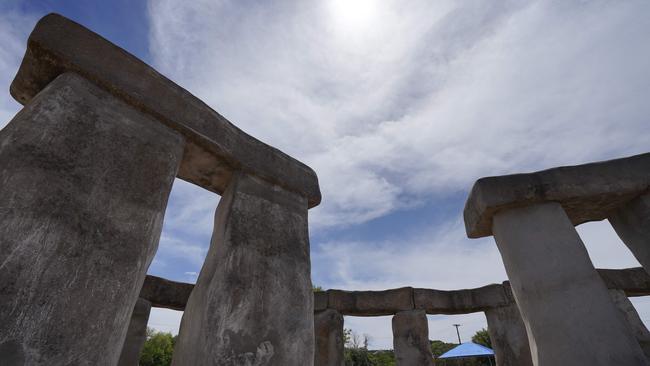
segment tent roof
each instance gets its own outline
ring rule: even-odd
[[[453,358],[476,357],[484,357],[494,355],[494,351],[492,349],[470,342],[466,342],[468,343],[463,343],[450,350],[438,357],[439,359],[448,358]]]

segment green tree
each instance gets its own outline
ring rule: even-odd
[[[176,338],[171,335],[171,333],[157,332],[151,328],[147,328],[147,337],[140,358],[140,366],[170,366],[172,358],[173,350]]]
[[[395,366],[396,363],[394,353],[392,350],[380,350],[376,351],[368,351],[370,352],[369,356],[370,360],[374,366]]]
[[[476,332],[476,333],[472,338],[472,342],[478,344],[482,345],[489,348],[492,348],[491,342],[488,330],[484,328],[480,330]]]
[[[457,346],[457,344],[452,343],[448,343],[438,340],[432,340],[434,341],[430,341],[431,345],[432,355],[436,358],[448,351]]]

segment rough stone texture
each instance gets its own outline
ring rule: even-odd
[[[314,292],[314,311],[320,311],[324,310],[328,308],[328,293],[325,291],[316,291],[318,292]]]
[[[211,365],[217,363],[222,366],[267,365],[312,365],[314,357],[313,295],[310,274],[310,262],[306,198],[248,175],[238,173],[222,197],[217,210],[211,246],[195,287],[188,302],[181,324],[180,334],[174,354],[173,365]]]
[[[428,325],[426,314],[423,310],[401,311],[392,317],[393,342],[395,357],[397,366],[433,366],[433,358],[429,342]]]
[[[650,358],[650,332],[644,324],[636,310],[624,292],[620,290],[610,290],[610,294],[616,306],[620,310],[631,327],[637,339],[647,358]]]
[[[574,225],[590,221],[602,220],[608,217],[612,211],[650,188],[650,153],[625,158],[576,166],[560,167],[533,173],[481,178],[474,185],[466,203],[464,213],[465,224],[468,237],[475,238],[492,235],[492,218],[498,211],[545,202],[559,202]]]
[[[180,311],[184,310],[190,295],[194,287],[193,284],[177,282],[150,275],[147,275],[139,296],[151,302],[153,307],[166,308]]]
[[[624,291],[628,297],[645,296],[650,296],[650,276],[642,267],[635,267],[637,268],[619,269],[597,269],[599,274],[609,289],[619,289]]]
[[[496,363],[497,366],[533,366],[526,330],[520,314],[516,304],[513,303],[506,306],[488,309],[485,311],[492,347],[495,353]]]
[[[393,289],[381,291],[354,291],[328,290],[328,307],[336,310],[345,315],[362,316],[372,316],[391,315],[401,311],[414,309],[413,302],[413,289],[408,286],[403,288]]]
[[[492,284],[480,288],[448,291],[435,290],[431,289],[414,289],[414,296],[415,308],[424,310],[429,314],[463,314],[482,311],[489,308],[506,305],[510,302],[505,293],[502,285]]]
[[[631,365],[648,365],[645,357],[631,330],[614,304],[605,285],[593,267],[585,248],[572,223],[559,203],[546,203],[503,211],[494,216],[493,231],[523,320],[527,330],[533,361],[537,366],[564,365],[580,366]]]
[[[220,194],[228,187],[234,171],[244,171],[307,197],[310,208],[319,204],[321,197],[316,175],[310,168],[278,150],[259,141],[243,132],[200,100],[137,58],[98,35],[78,24],[57,14],[50,14],[41,19],[29,37],[26,53],[17,75],[11,86],[11,95],[24,105],[58,75],[67,71],[74,71],[140,110],[149,114],[186,136],[187,142],[184,158],[178,173],[178,177]]]
[[[60,76],[28,103],[0,133],[0,361],[12,357],[24,360],[26,365],[115,365],[121,352],[132,310],[157,247],[168,196],[182,156],[184,142],[182,136],[110,95],[78,75],[68,73]]]
[[[140,354],[146,340],[147,325],[151,308],[151,303],[145,299],[139,298],[133,310],[121,354],[117,366],[138,366],[139,364]]]
[[[650,273],[650,193],[647,193],[622,206],[609,217],[609,221],[621,239],[626,245],[648,273]],[[646,174],[650,174],[646,169]]]
[[[344,320],[342,315],[335,310],[329,309],[328,310],[316,312],[314,316],[315,346],[314,366],[344,366]]]

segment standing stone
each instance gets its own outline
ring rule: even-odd
[[[132,314],[122,351],[118,364],[118,366],[138,366],[141,352],[147,337],[147,325],[150,314],[151,307],[151,303],[145,299],[139,298],[137,301]]]
[[[536,366],[566,365],[579,366],[631,365],[648,365],[644,355],[632,332],[613,302],[604,283],[595,270],[585,248],[572,223],[558,203],[543,203],[520,208],[515,208],[496,213],[493,222],[493,233],[500,252],[523,320],[527,330],[533,361]]]
[[[318,312],[314,314],[315,342],[315,349],[314,366],[344,366],[344,321],[343,317],[338,311],[331,309]]]
[[[492,347],[495,353],[496,366],[533,366],[526,330],[520,314],[516,304],[513,303],[507,306],[492,308],[485,311]]]
[[[395,357],[397,366],[433,366],[433,357],[431,351],[431,346],[429,340],[428,327],[428,323],[425,311],[421,310],[413,310],[399,312],[392,318],[393,342]]]
[[[621,311],[634,333],[647,358],[650,358],[650,332],[644,324],[632,303],[628,298],[624,291],[620,290],[610,290],[610,294],[617,308]]]
[[[622,206],[609,217],[609,221],[621,239],[630,250],[643,267],[646,272],[650,274],[650,193],[647,193]]]
[[[307,222],[307,200],[302,196],[243,173],[237,173],[222,197],[216,212],[214,231],[210,249],[196,285],[189,299],[182,319],[178,342],[175,348],[173,366],[207,365],[240,366],[249,365],[261,366],[266,365],[311,366],[314,360],[314,339],[313,296],[310,275],[310,255]]]
[[[0,133],[0,360],[15,359],[17,364],[34,365],[115,365],[120,355],[130,318],[149,265],[156,251],[168,198],[183,152],[184,138],[157,121],[139,112],[76,74],[68,73],[58,77],[29,102]]]

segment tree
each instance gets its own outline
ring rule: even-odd
[[[147,337],[140,358],[140,366],[169,366],[171,365],[173,350],[176,338],[171,335],[171,333],[157,332],[153,329],[147,327]]]
[[[457,346],[457,344],[453,343],[448,343],[438,340],[432,340],[434,341],[430,341],[431,345],[432,355],[436,358],[448,351]]]
[[[374,366],[374,365],[370,358],[370,353],[367,348],[369,340],[369,337],[365,334],[362,336],[350,329],[344,329],[345,351],[344,357],[346,366]]]
[[[488,330],[484,328],[480,330],[476,332],[476,333],[472,338],[472,342],[478,344],[482,345],[489,348],[492,348],[491,342]]]

